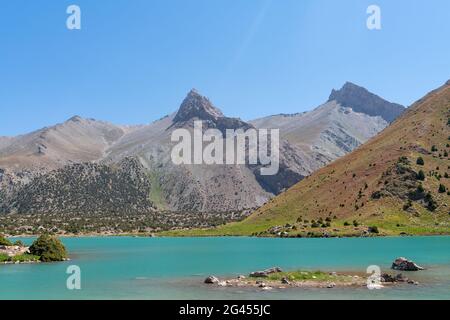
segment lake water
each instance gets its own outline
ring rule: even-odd
[[[72,261],[60,263],[25,265],[0,265],[0,299],[395,299],[450,299],[450,237],[441,237],[317,239],[208,238],[143,238],[121,237],[99,238],[62,238],[70,253]],[[257,289],[227,288],[211,287],[203,284],[204,278],[211,274],[218,276],[235,276],[278,265],[287,270],[354,271],[364,273],[369,265],[379,265],[383,271],[388,271],[393,259],[403,255],[428,269],[424,271],[406,274],[411,278],[420,282],[420,286],[406,285],[370,291],[366,288],[340,289],[288,289],[261,292]],[[81,269],[82,290],[69,291],[66,287],[66,270],[69,265],[78,265]],[[26,243],[31,243],[32,239],[21,239]]]

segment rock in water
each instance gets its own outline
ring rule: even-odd
[[[394,270],[405,271],[415,271],[424,270],[424,268],[419,266],[412,261],[410,261],[407,259],[403,257],[399,257],[401,258],[397,258],[393,263],[391,268]]]
[[[204,282],[206,284],[218,284],[220,282],[218,278],[214,276],[210,276],[206,278]]]
[[[283,272],[281,268],[277,267],[272,268],[268,269],[267,269],[263,271],[256,271],[251,273],[250,276],[251,277],[266,277],[271,274],[275,273],[279,273]]]

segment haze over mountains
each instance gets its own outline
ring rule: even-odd
[[[278,115],[247,122],[234,118],[227,117],[207,99],[194,90],[188,94],[177,112],[147,125],[127,127],[75,116],[63,123],[20,136],[0,138],[0,211],[5,212],[33,213],[58,212],[125,212],[129,213],[162,210],[201,212],[229,212],[256,208],[275,195],[290,187],[326,164],[350,152],[381,131],[405,109],[401,106],[388,102],[360,87],[347,83],[340,91],[333,91],[328,102],[310,112],[293,115]],[[174,165],[170,159],[171,149],[174,144],[170,141],[171,133],[179,127],[191,130],[195,120],[204,120],[204,130],[211,128],[224,129],[280,128],[280,172],[275,176],[260,176],[258,166],[244,165]]]

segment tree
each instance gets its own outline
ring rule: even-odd
[[[57,237],[51,236],[47,234],[42,235],[35,241],[33,243],[29,250],[31,254],[39,256],[41,261],[46,262],[59,261],[64,261],[67,257],[67,253],[66,249],[62,243]]]
[[[422,157],[418,157],[416,163],[418,165],[419,165],[423,166],[425,163],[423,158]]]
[[[445,193],[446,191],[446,187],[442,184],[440,184],[439,187],[439,193]]]
[[[426,177],[425,178],[425,174],[423,170],[420,170],[417,174],[417,180],[424,181]]]
[[[0,233],[0,245],[5,246],[12,246],[12,243],[6,238],[2,235]]]

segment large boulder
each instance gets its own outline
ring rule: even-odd
[[[209,276],[205,279],[204,283],[209,284],[218,284],[220,282],[218,278],[214,276]]]
[[[405,271],[415,271],[424,270],[424,268],[420,266],[419,266],[412,261],[409,260],[403,257],[399,257],[401,258],[397,258],[393,263],[391,268],[394,270]]]

